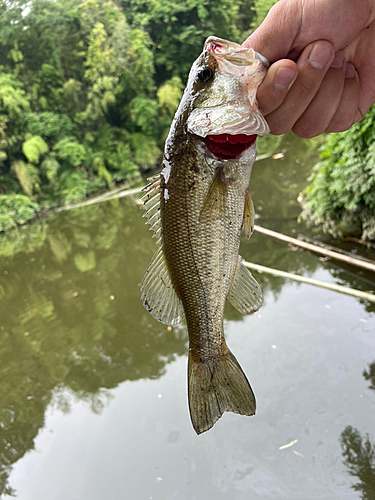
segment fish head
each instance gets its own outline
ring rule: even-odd
[[[250,48],[215,37],[209,37],[205,42],[203,51],[193,65],[189,75],[188,85],[186,91],[190,96],[190,111],[187,121],[187,133],[194,138],[198,148],[209,156],[226,160],[233,160],[242,157],[242,153],[254,145],[257,135],[264,135],[270,132],[267,122],[259,110],[256,99],[256,91],[266,74],[269,63],[265,58]]]

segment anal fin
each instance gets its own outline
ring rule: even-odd
[[[257,282],[253,277],[251,273],[243,264],[243,260],[239,255],[234,276],[227,297],[230,303],[242,314],[250,314],[257,311],[261,306],[263,302],[263,296],[260,285]]]
[[[164,255],[163,247],[161,246],[153,257],[143,276],[141,283],[140,294],[141,301],[148,312],[158,321],[167,325],[174,326],[181,323],[184,313],[182,302],[177,295],[170,278]]]

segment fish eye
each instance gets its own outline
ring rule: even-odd
[[[215,73],[211,70],[212,69],[208,67],[199,71],[197,76],[202,83],[208,83],[213,78],[214,74]]]

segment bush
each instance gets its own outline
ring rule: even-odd
[[[39,208],[38,204],[31,200],[28,196],[16,194],[11,194],[7,195],[0,195],[0,232],[8,229],[25,223],[34,218]]]
[[[315,166],[309,179],[310,183],[304,192],[306,204],[300,218],[308,223],[322,226],[323,230],[335,237],[343,237],[350,234],[360,236],[364,239],[371,240],[375,239],[375,107],[373,107],[362,120],[346,132],[337,134],[330,134],[320,151],[321,161]]]

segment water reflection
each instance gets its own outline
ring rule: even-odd
[[[363,435],[359,430],[349,425],[345,428],[340,437],[340,443],[342,451],[344,465],[346,466],[350,475],[357,477],[359,481],[351,486],[354,490],[359,492],[362,500],[375,500],[375,446],[372,442],[368,433]],[[368,364],[368,368],[363,371],[364,379],[370,382],[369,388],[375,391],[375,361]]]
[[[370,363],[367,368],[363,372],[364,379],[370,382],[369,388],[375,391],[375,361],[371,363]]]
[[[115,387],[123,381],[159,377],[164,373],[165,364],[186,352],[186,337],[184,328],[170,330],[152,321],[143,309],[138,297],[141,270],[153,252],[155,244],[139,221],[139,210],[129,203],[125,208],[116,202],[70,213],[29,227],[21,231],[18,239],[11,233],[2,238],[2,253],[7,255],[1,262],[0,307],[0,434],[1,438],[0,465],[0,493],[10,493],[6,485],[11,465],[33,447],[33,440],[43,426],[45,409],[52,401],[67,412],[70,402],[62,397],[61,387],[68,388],[78,398],[89,402],[93,410],[99,411],[104,401],[103,390]]]
[[[340,442],[344,459],[344,463],[348,469],[349,474],[358,478],[360,481],[352,485],[353,490],[360,492],[362,500],[374,500],[375,496],[375,447],[370,439],[369,434],[362,435],[359,431],[351,426],[347,426],[341,435]]]

